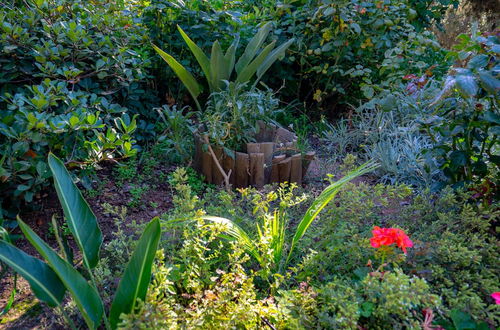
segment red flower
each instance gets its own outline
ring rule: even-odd
[[[500,292],[495,292],[491,294],[491,297],[496,301],[494,302],[498,305],[500,305]]]
[[[406,254],[407,250],[405,249],[408,247],[412,247],[413,243],[403,230],[396,228],[381,228],[376,225],[372,231],[373,236],[370,240],[372,247],[377,248],[384,246],[389,246],[395,244]]]

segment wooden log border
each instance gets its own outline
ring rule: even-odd
[[[246,147],[246,152],[234,152],[234,158],[222,152],[222,148],[212,147],[223,169],[227,174],[231,169],[230,183],[233,188],[244,188],[250,185],[261,188],[264,184],[286,182],[295,182],[300,186],[315,155],[313,151],[302,154],[297,151],[297,136],[284,128],[259,122],[259,131],[255,137],[256,142],[248,143]],[[204,140],[195,134],[195,151],[193,167],[204,175],[206,182],[219,185],[223,184],[223,179],[219,169],[215,164],[209,152],[207,146],[203,146]]]

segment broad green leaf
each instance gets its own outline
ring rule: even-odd
[[[212,216],[204,216],[203,219],[210,222],[224,226],[226,235],[220,235],[225,239],[238,241],[247,252],[255,258],[260,264],[261,259],[257,248],[253,242],[244,230],[231,220],[225,218]]]
[[[489,56],[484,54],[481,54],[474,57],[470,60],[468,64],[468,68],[473,69],[483,68],[488,64],[489,60]]]
[[[73,181],[63,162],[51,153],[48,155],[48,163],[54,178],[54,182],[57,194],[62,206],[69,228],[83,255],[85,265],[90,269],[94,268],[99,262],[99,253],[102,242],[102,234],[98,224],[97,219],[79,190]]]
[[[152,45],[155,50],[167,63],[189,91],[196,103],[199,109],[201,109],[199,104],[197,98],[201,92],[201,88],[194,77],[178,62],[170,55],[160,49],[156,45]]]
[[[329,186],[316,198],[305,214],[303,218],[297,227],[295,234],[292,240],[290,251],[285,264],[287,264],[297,243],[303,236],[311,224],[322,210],[336,195],[345,184],[357,177],[372,171],[379,166],[372,162],[367,162],[356,169],[350,172],[342,178]]]
[[[236,64],[236,69],[238,76],[244,68],[250,63],[257,53],[261,46],[264,42],[272,28],[272,23],[268,22],[263,26],[259,29],[255,36],[251,39],[246,48],[242,56],[241,56]]]
[[[57,275],[63,284],[70,293],[87,324],[89,328],[96,329],[99,325],[103,316],[104,308],[101,300],[95,288],[89,285],[86,279],[67,262],[63,259],[33,231],[22,221],[18,220],[19,226],[22,231],[28,240],[46,261],[47,263]]]
[[[223,80],[228,80],[228,77],[226,73],[226,69],[224,61],[224,56],[219,42],[215,41],[212,46],[211,56],[210,61],[210,69],[212,81],[213,88],[212,92],[221,90],[224,86]]]
[[[276,41],[273,41],[263,49],[261,53],[250,63],[244,68],[240,72],[237,77],[236,83],[243,83],[248,82],[261,66],[266,59],[269,53],[271,52],[275,45]]]
[[[29,255],[12,245],[4,241],[0,240],[0,260],[9,266],[27,280],[33,292],[38,299],[46,303],[51,307],[55,307],[61,304],[65,292],[65,288],[56,273],[45,263],[40,260]]]
[[[161,234],[161,230],[158,218],[154,218],[145,229],[135,249],[121,279],[111,307],[110,316],[110,322],[113,329],[117,327],[121,313],[129,314],[133,311],[138,298],[144,301],[151,278],[151,270]]]
[[[205,54],[189,37],[181,28],[178,24],[177,27],[182,37],[189,48],[195,57],[204,73],[206,78],[210,85],[211,82],[210,79],[211,75],[210,66],[210,62],[208,58]],[[209,86],[212,91],[213,87]]]
[[[295,40],[294,37],[286,42],[279,46],[271,52],[262,64],[258,69],[257,72],[257,76],[258,80],[260,80],[264,74],[278,58],[282,57],[287,49],[288,49]]]
[[[500,92],[500,80],[499,80],[493,76],[488,72],[484,71],[478,73],[482,87],[486,90],[491,93],[496,93]]]
[[[456,83],[456,85],[461,92],[467,97],[472,97],[476,95],[478,91],[478,87],[477,83],[472,75],[458,75],[455,77]]]

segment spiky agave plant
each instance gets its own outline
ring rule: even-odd
[[[371,161],[362,165],[350,172],[342,178],[328,186],[314,201],[305,214],[295,230],[286,259],[283,260],[285,248],[286,234],[286,213],[279,211],[275,212],[270,218],[266,219],[267,223],[262,225],[268,226],[270,237],[267,237],[268,242],[268,246],[272,251],[272,258],[271,262],[274,266],[274,271],[281,271],[285,269],[299,240],[303,237],[309,227],[324,207],[332,200],[345,184],[360,176],[375,170],[379,166],[375,162]],[[261,255],[257,242],[262,242],[265,234],[258,223],[257,230],[258,235],[257,239],[252,239],[243,229],[230,219],[213,216],[205,216],[204,220],[220,225],[224,228],[223,232],[220,236],[228,240],[235,240],[263,267],[270,261],[266,259],[266,255]]]

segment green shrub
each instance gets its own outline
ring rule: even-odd
[[[430,32],[417,32],[412,24],[411,7],[408,1],[395,0],[377,1],[332,1],[312,0],[292,4],[277,10],[274,17],[279,21],[279,37],[289,38],[293,37],[297,39],[290,51],[290,55],[275,68],[277,75],[268,75],[286,79],[286,85],[282,92],[319,105],[323,113],[332,115],[334,106],[340,103],[356,104],[360,99],[373,97],[374,93],[401,82],[404,75],[409,71],[422,74],[433,65],[437,63],[434,72],[442,75],[446,66],[443,52]],[[275,80],[273,85],[282,83]],[[334,104],[327,109],[326,104]]]
[[[484,181],[485,176],[497,176],[500,169],[499,143],[500,129],[500,73],[499,69],[500,59],[498,52],[500,45],[500,34],[482,35],[473,30],[471,35],[462,34],[458,37],[459,42],[449,54],[459,65],[451,68],[440,93],[431,106],[435,106],[432,117],[422,119],[423,125],[435,144],[431,153],[440,163],[444,173],[452,184],[459,186],[465,183]]]
[[[151,130],[144,121],[136,122],[136,115],[146,116],[150,111],[150,105],[155,98],[148,85],[150,63],[145,29],[135,24],[133,15],[124,15],[115,4],[105,1],[26,1],[8,0],[0,4],[0,60],[2,67],[0,74],[0,137],[0,183],[3,205],[13,205],[23,200],[30,202],[41,187],[46,186],[49,174],[45,160],[49,149],[73,165],[93,163],[108,158],[124,158],[135,154],[135,139],[144,139]],[[141,134],[135,131],[139,127]]]

